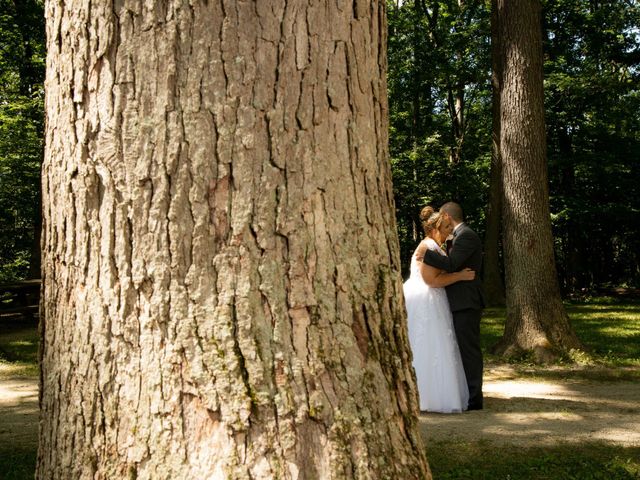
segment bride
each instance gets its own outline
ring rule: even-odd
[[[453,273],[447,273],[418,261],[417,258],[423,258],[425,249],[434,250],[443,255],[447,255],[440,246],[452,231],[451,223],[447,216],[434,211],[432,207],[424,207],[420,214],[423,228],[426,237],[418,246],[411,259],[411,273],[403,288],[408,317],[408,328],[410,344],[413,354],[413,365],[416,373],[421,411],[440,412],[444,413],[459,412],[467,409],[469,394],[461,359],[452,322],[452,316],[444,287],[456,282],[474,280],[475,271],[468,269]]]

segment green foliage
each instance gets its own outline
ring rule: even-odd
[[[640,238],[637,234],[640,217],[640,120],[640,4],[628,1],[549,0],[543,2],[545,45],[545,88],[551,208],[560,281],[566,290],[577,291],[610,285],[640,286]],[[390,130],[390,148],[403,268],[407,268],[408,260],[421,234],[418,222],[418,211],[427,204],[438,206],[448,200],[460,201],[473,227],[482,235],[488,188],[491,126],[489,2],[473,2],[408,0],[404,2],[388,1],[388,73]],[[30,267],[39,213],[39,171],[43,148],[43,87],[45,48],[43,0],[0,0],[0,283],[25,277]],[[464,125],[454,125],[456,97],[464,103]]]
[[[640,223],[640,135],[640,4],[623,0],[562,0],[543,2],[545,73],[545,104],[548,135],[549,186],[556,255],[561,283],[566,291],[590,291],[600,286],[640,285],[640,238],[637,234]],[[436,207],[448,200],[460,201],[473,227],[482,235],[488,188],[491,130],[489,1],[470,2],[409,0],[405,2],[388,2],[388,76],[390,115],[390,148],[403,266],[407,267],[409,258],[421,234],[418,222],[418,211],[428,203]],[[466,117],[464,132],[457,132],[451,112],[453,96],[463,91]]]
[[[44,44],[44,17],[42,0],[26,0],[19,2],[0,0],[0,105],[0,283],[27,277],[34,240],[34,230],[39,214],[39,195],[40,167],[43,149],[43,89],[45,49]]]
[[[640,206],[640,188],[637,181],[640,176],[640,34],[640,5],[636,2],[613,0],[600,2],[570,0],[545,2],[545,23],[546,29],[545,60],[546,115],[548,130],[550,196],[560,274],[566,289],[575,290],[609,283],[639,285],[640,240],[638,233]]]
[[[422,234],[418,214],[425,205],[437,207],[446,201],[455,200],[461,203],[473,225],[482,232],[486,200],[490,154],[489,23],[489,15],[484,2],[469,2],[461,7],[457,1],[427,2],[416,0],[401,3],[389,2],[388,15],[389,36],[388,47],[388,78],[390,113],[390,149],[403,268],[407,267],[409,258]],[[463,93],[465,121],[463,131],[455,131],[452,118],[453,96]]]

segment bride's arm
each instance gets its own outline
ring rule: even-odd
[[[457,272],[447,273],[434,267],[422,262],[419,262],[420,273],[425,283],[431,287],[445,287],[459,281],[467,281],[475,279],[475,272],[472,270],[467,268]]]

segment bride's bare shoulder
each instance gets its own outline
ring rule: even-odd
[[[429,237],[428,237],[421,242],[425,244],[425,248],[430,250],[434,250],[438,248],[438,245],[436,241]]]
[[[427,250],[424,240],[422,241],[421,241],[413,252],[413,256],[417,258],[416,259],[420,261],[424,258],[424,254]]]
[[[422,261],[424,257],[425,252],[430,249],[428,241],[430,239],[423,239],[417,247],[414,254],[416,256],[417,260]]]

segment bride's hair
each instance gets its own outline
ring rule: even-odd
[[[420,213],[420,217],[423,229],[425,235],[429,236],[432,231],[437,230],[441,227],[444,218],[441,212],[436,212],[433,207],[427,206],[422,209]]]

